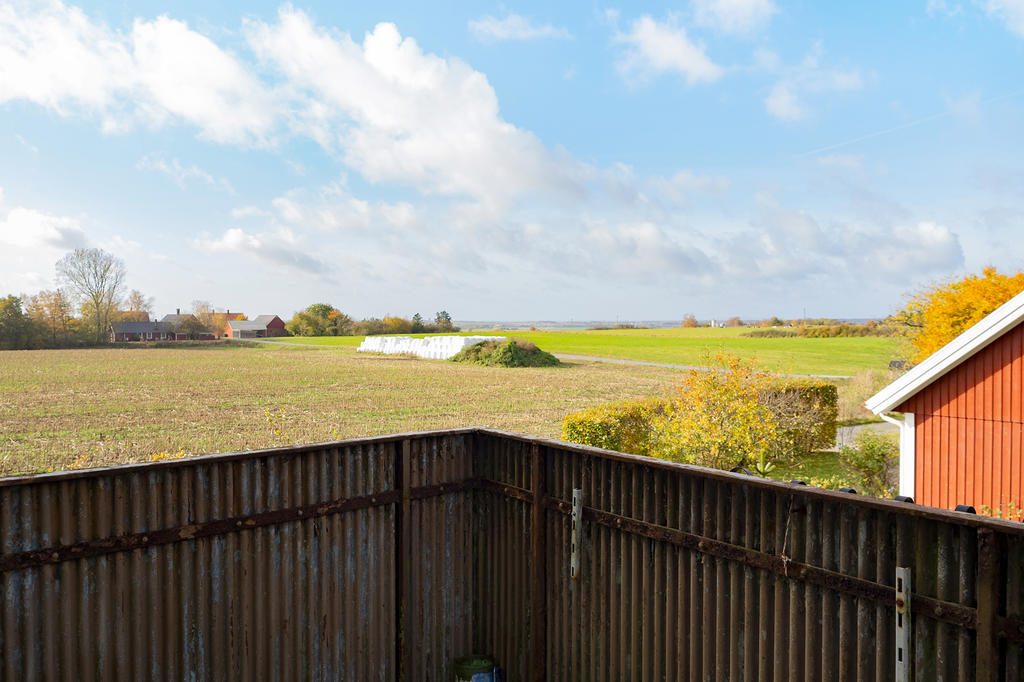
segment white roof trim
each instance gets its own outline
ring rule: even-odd
[[[938,379],[959,364],[976,353],[1024,320],[1024,291],[1009,300],[984,318],[973,325],[899,378],[865,401],[866,407],[876,414],[890,411]]]

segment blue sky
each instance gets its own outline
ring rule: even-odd
[[[328,301],[356,317],[449,310],[456,319],[651,319],[796,316],[863,317],[891,313],[905,294],[928,282],[991,265],[1017,271],[1024,249],[1024,0],[820,3],[773,0],[698,0],[681,4],[419,3],[227,4],[187,3],[0,3],[0,295],[54,287],[53,262],[75,246],[100,246],[125,260],[129,286],[153,297],[160,315],[202,299],[219,308],[286,316],[312,302]]]

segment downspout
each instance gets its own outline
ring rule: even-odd
[[[914,497],[915,489],[915,424],[914,413],[905,413],[903,420],[898,420],[882,412],[877,415],[884,421],[898,426],[900,433],[899,476],[899,492],[900,496]]]

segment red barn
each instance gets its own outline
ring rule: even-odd
[[[950,509],[959,504],[972,505],[980,511],[1017,519],[1024,506],[1024,357],[1024,292],[1011,299],[867,401],[866,406],[877,414],[902,411],[900,454],[900,494],[914,497],[918,503]]]
[[[282,336],[286,335],[285,324],[277,315],[261,315],[251,320],[229,320],[227,324],[227,336],[231,338],[258,338]]]

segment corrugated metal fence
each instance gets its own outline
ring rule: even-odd
[[[756,479],[482,429],[395,436],[127,467],[0,480],[0,673],[4,679],[241,679],[452,680],[451,659],[474,652],[491,654],[505,667],[509,680],[894,679],[897,673],[895,568],[908,567],[911,577],[909,670],[915,680],[1020,680],[1024,674],[1024,525]],[[583,497],[578,577],[569,578],[572,490]]]

